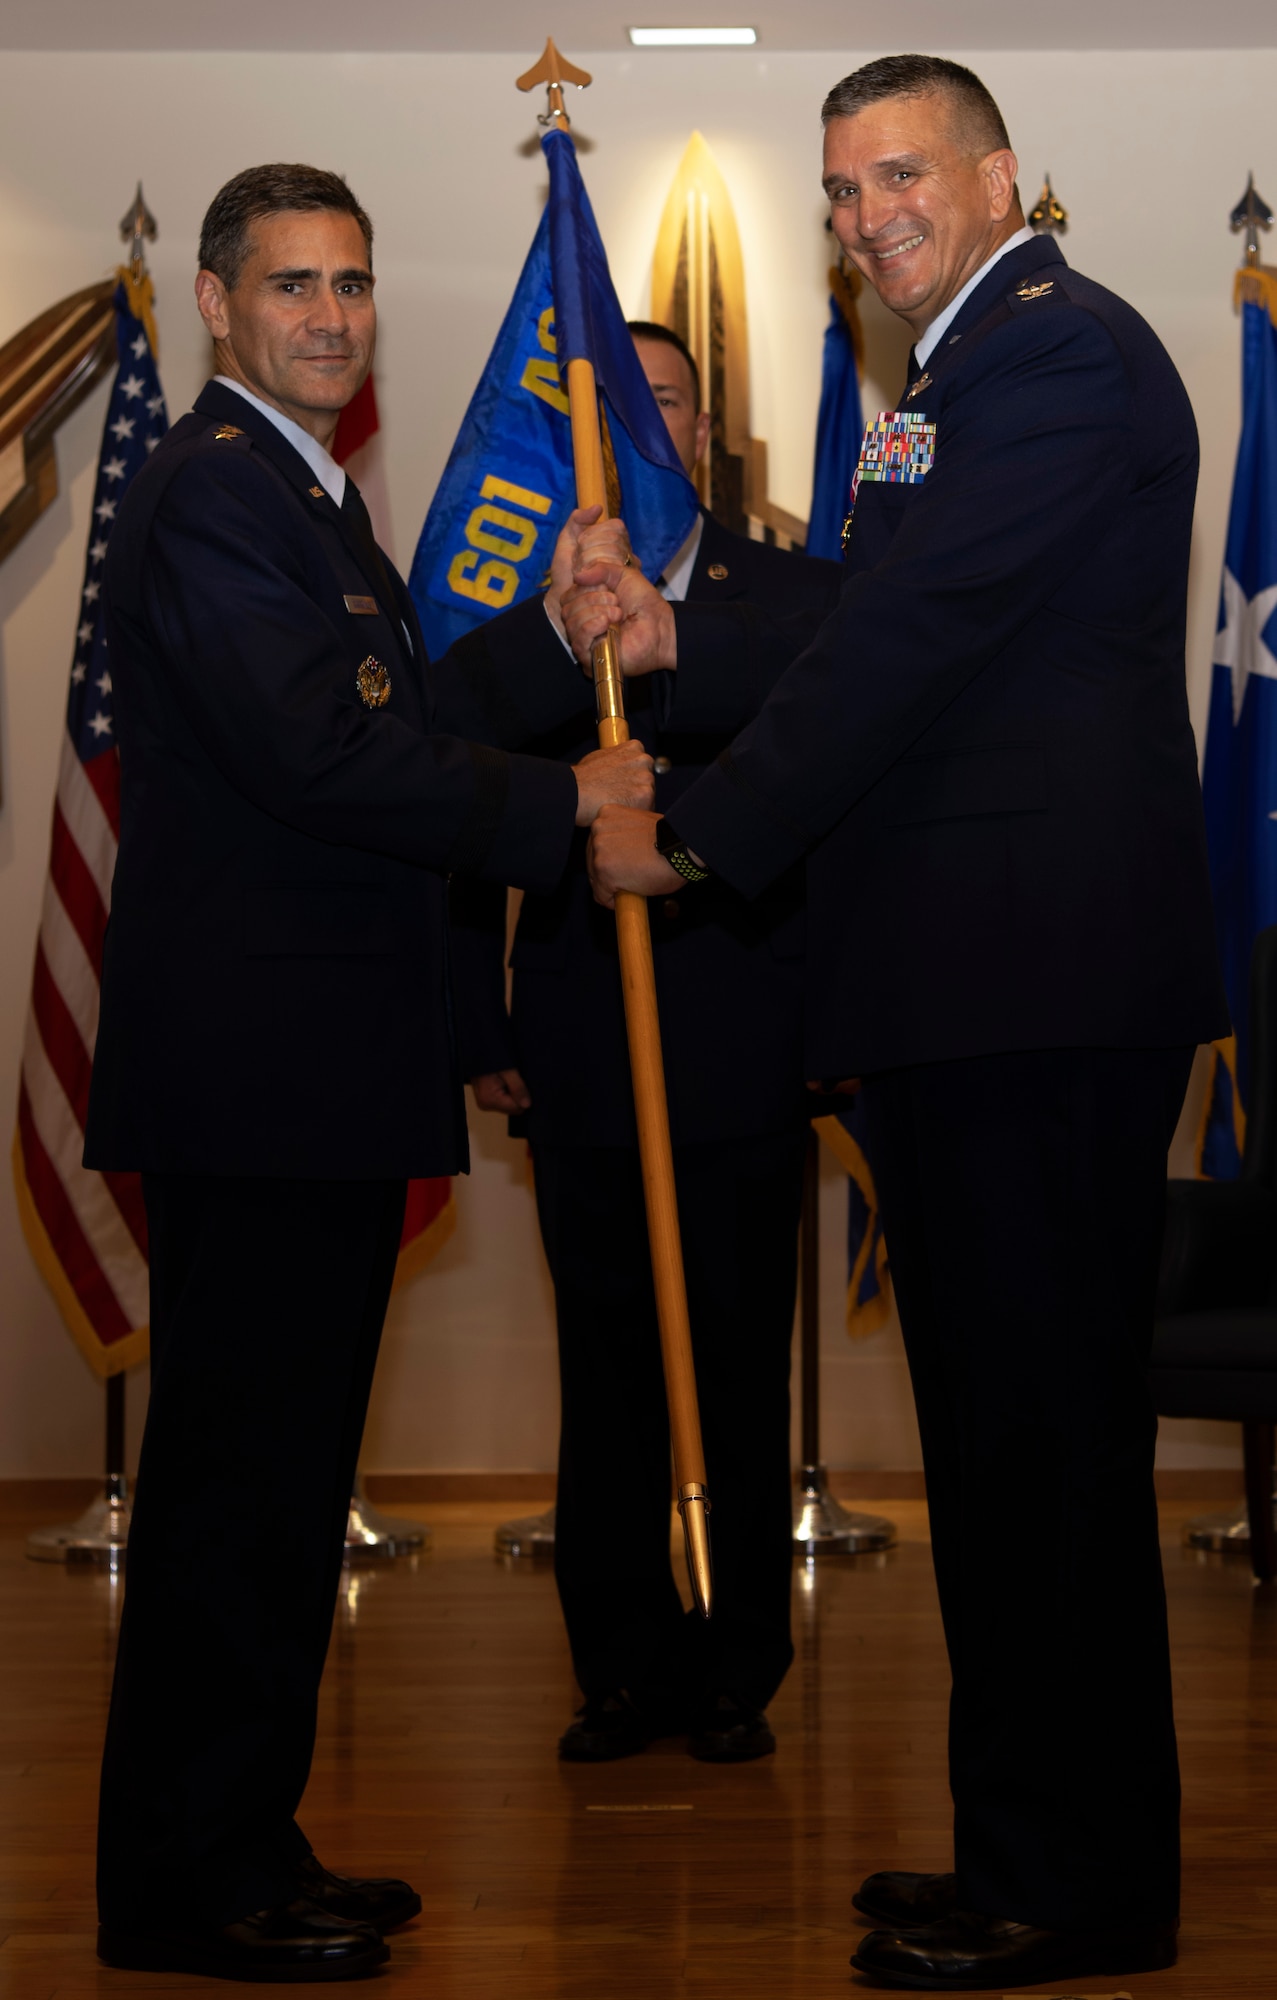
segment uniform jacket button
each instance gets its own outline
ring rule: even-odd
[[[671,761],[667,756],[659,755],[654,758],[653,768],[657,775],[666,775],[671,769]]]
[[[681,918],[681,906],[678,899],[675,897],[664,900],[663,909],[666,919],[672,921]]]

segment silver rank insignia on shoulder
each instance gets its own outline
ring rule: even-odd
[[[347,593],[342,597],[348,613],[355,615],[376,616],[379,608],[376,600],[373,596],[351,594]]]
[[[1036,285],[1025,284],[1016,290],[1015,297],[1025,301],[1030,301],[1050,294],[1054,288],[1054,281],[1046,281]]]
[[[907,391],[905,401],[911,400],[916,396],[924,391],[932,385],[932,378],[928,372],[924,371]]]
[[[361,663],[356,672],[356,685],[359,695],[365,706],[374,709],[384,707],[390,698],[392,684],[388,668],[373,656],[369,654]]]
[[[716,562],[708,565],[707,574],[710,579],[717,581],[725,580],[729,575],[728,567],[720,562]]]
[[[229,423],[222,423],[216,429],[214,435],[216,441],[224,441],[240,437],[246,434],[241,428]]]

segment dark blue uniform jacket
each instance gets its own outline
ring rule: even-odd
[[[465,1165],[466,1146],[447,953],[445,874],[459,868],[547,892],[558,882],[572,839],[577,787],[568,768],[462,739],[512,746],[554,723],[554,708],[525,715],[481,645],[460,648],[436,686],[407,590],[274,426],[239,395],[212,384],[165,438],[129,490],[110,538],[104,592],[122,768],[122,831],[108,932],[85,1156],[90,1167],[168,1172],[351,1178],[440,1174]],[[390,695],[382,707],[365,706],[355,677],[370,656],[389,672]]]
[[[1228,1032],[1212,928],[1196,756],[1185,691],[1185,597],[1197,462],[1195,420],[1177,373],[1153,331],[1121,300],[1068,268],[1054,243],[1037,240],[1007,253],[967,301],[903,406],[935,425],[933,464],[915,483],[860,483],[838,606],[798,658],[792,630],[772,633],[772,691],[757,714],[730,670],[737,636],[726,616],[679,628],[679,669],[662,678],[668,728],[738,728],[741,733],[671,811],[676,829],[733,888],[757,897],[809,853],[807,1068],[821,1077],[1033,1047],[1186,1045]]]
[[[503,969],[505,899],[472,882],[453,884],[454,941],[463,1065],[468,1076],[516,1065],[529,1083],[534,1109],[517,1126],[541,1143],[627,1147],[636,1141],[613,915],[592,900],[584,865],[585,836],[576,835],[571,864],[552,893],[525,893],[514,940],[512,1018],[506,1014]],[[804,914],[802,866],[789,866],[750,901],[718,881],[649,904],[672,1132],[676,1143],[720,1142],[792,1129],[813,1113],[802,1066]],[[798,645],[811,636],[836,599],[838,568],[733,535],[707,516],[685,603],[675,609],[679,621],[728,618],[732,640],[720,665],[747,709],[762,700],[776,624]],[[558,730],[537,740],[537,750],[575,760],[596,744],[592,687],[570,659],[536,599],[487,626],[488,649],[543,687],[545,701],[558,704],[565,681],[576,675],[576,712]],[[657,727],[651,678],[625,685],[629,727],[658,758],[656,806],[663,812],[682,796],[724,745],[724,729],[691,723]]]

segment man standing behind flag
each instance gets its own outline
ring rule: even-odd
[[[513,1017],[505,1013],[505,898],[471,882],[452,894],[463,1064],[481,1108],[506,1112],[531,1139],[539,1223],[556,1294],[562,1408],[555,1538],[555,1571],[584,1707],[560,1740],[567,1760],[598,1762],[639,1752],[655,1736],[686,1732],[694,1755],[721,1763],[753,1759],[775,1748],[764,1711],[789,1666],[792,1545],[788,1377],[796,1279],[796,1239],[810,1101],[802,1073],[803,886],[797,870],[752,904],[720,885],[686,898],[655,900],[650,911],[698,1392],[714,1511],[715,1610],[710,1622],[683,1611],[670,1566],[670,1446],[613,919],[591,900],[582,837],[554,894],[524,896],[513,948]],[[677,618],[724,606],[745,640],[757,619],[813,621],[836,600],[838,569],[730,533],[702,512],[660,582]],[[634,350],[688,476],[704,451],[709,433],[695,361],[677,334],[649,322],[629,322]],[[728,739],[691,721],[671,732],[658,727],[648,682],[632,682],[626,708],[631,729],[656,755],[658,807],[673,805]],[[506,613],[502,646],[521,647],[527,676],[561,674],[564,649],[547,616],[571,580],[571,537],[563,537],[551,594]],[[546,748],[572,761],[593,738],[593,692],[582,678],[576,719]]]
[[[457,869],[550,891],[573,838],[606,799],[651,800],[650,760],[638,744],[566,768],[440,732],[531,734],[512,696],[495,733],[483,708],[500,681],[452,675],[438,694],[408,593],[376,544],[360,494],[330,455],[339,414],[368,374],[375,340],[370,220],[339,176],[301,165],[249,168],[220,190],[204,219],[195,292],[219,371],[134,481],[110,539],[104,590],[121,754],[122,818],[86,1144],[90,1166],[141,1172],[150,1242],[152,1385],[130,1538],[128,1587],[104,1758],[99,1843],[100,1956],[116,1966],[278,1982],[358,1977],[388,1956],[380,1934],[421,1908],[406,1882],[346,1880],[323,1869],[294,1819],[307,1777],[360,1435],[411,1177],[450,1174],[466,1164],[463,1104],[452,1039],[443,876]]]
[[[1165,1202],[1166,1157],[1196,1044],[1225,1031],[1184,660],[1185,597],[1198,450],[1190,404],[1165,350],[1141,318],[1024,227],[1005,124],[980,79],[956,63],[914,54],[869,63],[826,99],[824,178],[839,242],[916,340],[902,404],[866,429],[839,607],[801,658],[774,645],[771,692],[739,736],[673,809],[658,852],[651,815],[605,811],[591,847],[598,894],[677,892],[669,845],[751,897],[808,854],[809,1074],[864,1080],[870,1144],[923,1442],[935,1568],[953,1680],[949,1741],[955,1873],[874,1875],[860,1887],[856,1907],[879,1923],[852,1961],[879,1983],[937,1990],[991,1989],[1164,1967],[1176,1956],[1179,1790],[1153,1469],[1156,1424],[1145,1379]],[[683,634],[661,598],[614,556],[566,614],[578,648],[613,621],[632,667],[662,668],[668,725],[719,682],[725,633]]]

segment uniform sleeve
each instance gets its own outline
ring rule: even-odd
[[[226,778],[260,809],[314,838],[388,855],[440,872],[459,870],[542,890],[554,887],[568,855],[577,804],[575,778],[563,764],[515,755],[447,733],[424,734],[387,710],[364,709],[350,691],[345,648],[309,585],[306,550],[291,533],[268,475],[246,451],[194,455],[173,478],[152,522],[143,592],[144,609],[163,647],[175,692],[204,748]]]
[[[903,503],[901,523],[883,562],[850,578],[813,642],[779,677],[756,717],[687,792],[670,815],[680,836],[733,886],[752,896],[824,836],[906,752],[969,682],[984,671],[1106,531],[1134,474],[1134,441],[1130,392],[1120,354],[1106,330],[1089,313],[1063,304],[1043,309],[1030,328],[1015,318],[984,341],[941,415],[934,466]]]
[[[449,913],[459,1061],[462,1075],[466,1080],[515,1066],[517,1060],[513,1032],[506,1004],[505,961],[507,894],[503,886],[458,876],[453,878],[449,890]]]
[[[777,611],[744,599],[721,606],[697,600],[674,605],[678,669],[653,675],[653,698],[660,727],[674,732],[735,734],[754,717],[785,670],[812,642],[837,598],[837,574],[830,565],[814,565],[808,603]]]
[[[586,733],[595,713],[593,685],[557,635],[539,594],[488,620],[453,645],[430,669],[436,698],[436,715],[441,727],[507,750],[520,750],[579,716],[584,719]]]

